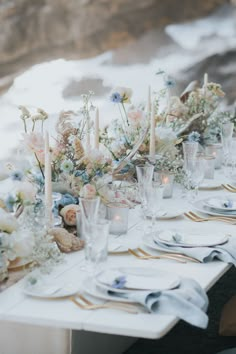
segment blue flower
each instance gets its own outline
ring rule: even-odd
[[[10,175],[10,178],[15,181],[20,181],[22,180],[24,176],[22,172],[18,170],[13,171]]]
[[[13,207],[15,203],[15,198],[10,194],[9,194],[5,201],[5,204],[9,212],[13,212],[13,210],[14,212]]]
[[[103,176],[103,172],[101,170],[97,170],[96,172],[96,176],[102,177]]]
[[[167,88],[171,88],[175,86],[176,84],[175,80],[171,77],[170,76],[166,76],[164,79],[164,83],[166,87]]]
[[[233,201],[232,200],[228,200],[224,202],[223,205],[225,208],[232,208],[233,206]]]
[[[119,289],[121,289],[125,287],[126,281],[126,277],[124,276],[120,276],[116,278],[115,278],[111,286],[114,288]]]
[[[188,141],[191,142],[199,142],[200,138],[201,135],[196,131],[191,132],[188,136]]]
[[[78,198],[72,196],[71,194],[67,193],[65,194],[64,194],[60,200],[55,202],[55,205],[56,209],[59,205],[61,206],[65,206],[71,204],[78,204]]]
[[[120,103],[122,102],[122,98],[120,94],[121,93],[116,92],[112,93],[112,94],[110,98],[112,102],[116,103]]]

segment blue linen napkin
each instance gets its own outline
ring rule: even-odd
[[[181,245],[176,244],[176,246],[167,245],[161,242],[156,239],[152,241],[161,249],[166,252],[174,252],[183,254],[187,256],[193,257],[204,263],[212,261],[216,259],[220,260],[226,263],[232,263],[236,267],[236,237],[229,237],[228,242],[224,243],[225,244],[209,247],[181,247]]]
[[[182,278],[179,286],[175,289],[159,291],[133,291],[125,293],[119,293],[114,290],[107,293],[111,296],[121,297],[142,304],[149,312],[158,314],[171,315],[175,316],[195,326],[202,328],[206,328],[208,323],[208,317],[205,312],[206,312],[208,305],[208,298],[205,292],[199,284],[194,279]]]

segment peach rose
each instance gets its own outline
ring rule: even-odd
[[[60,214],[63,218],[64,222],[69,226],[75,226],[76,224],[76,212],[80,211],[80,209],[79,205],[71,204],[68,205],[61,209]]]

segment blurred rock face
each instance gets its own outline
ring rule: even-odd
[[[0,44],[0,77],[11,74],[38,62],[59,57],[68,58],[78,58],[91,56],[118,46],[137,37],[144,32],[153,28],[164,26],[169,23],[182,21],[206,15],[220,4],[227,2],[226,0],[167,0],[163,1],[157,0],[145,0],[139,1],[127,0],[8,0],[0,0],[0,17],[1,21]]]

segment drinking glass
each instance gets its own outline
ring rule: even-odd
[[[205,161],[203,156],[198,156],[194,159],[189,159],[186,165],[186,172],[188,180],[188,190],[190,191],[194,191],[194,194],[191,193],[191,199],[195,199],[198,195],[198,192],[199,186],[202,182],[204,178],[205,172]]]
[[[146,208],[146,197],[145,190],[147,187],[147,186],[151,185],[153,177],[154,170],[154,166],[147,164],[149,165],[136,166],[136,168],[138,183],[139,194],[141,202],[141,206],[144,211]]]
[[[110,223],[107,219],[99,219],[99,220],[90,224],[85,235],[85,250],[86,270],[89,272],[94,272],[100,269],[105,263],[107,259],[108,249],[108,238]]]
[[[151,228],[150,233],[153,234],[155,233],[155,224],[156,218],[158,215],[158,213],[161,209],[161,205],[162,205],[161,201],[163,197],[163,195],[164,185],[154,182],[147,186],[145,190],[145,194],[147,206],[147,213],[151,218]]]
[[[221,138],[223,149],[223,153],[224,157],[223,162],[224,172],[227,173],[227,168],[229,161],[229,157],[231,146],[233,132],[234,124],[231,122],[225,122],[227,123],[222,123],[221,128]]]
[[[193,161],[196,157],[198,152],[198,146],[199,148],[198,142],[191,142],[187,141],[182,143],[184,159],[184,167],[189,164],[189,160]]]
[[[81,222],[80,230],[81,238],[85,238],[86,233],[90,226],[90,224],[96,222],[98,216],[98,212],[100,203],[100,197],[96,197],[92,198],[79,198],[81,214],[80,212],[80,224]]]

